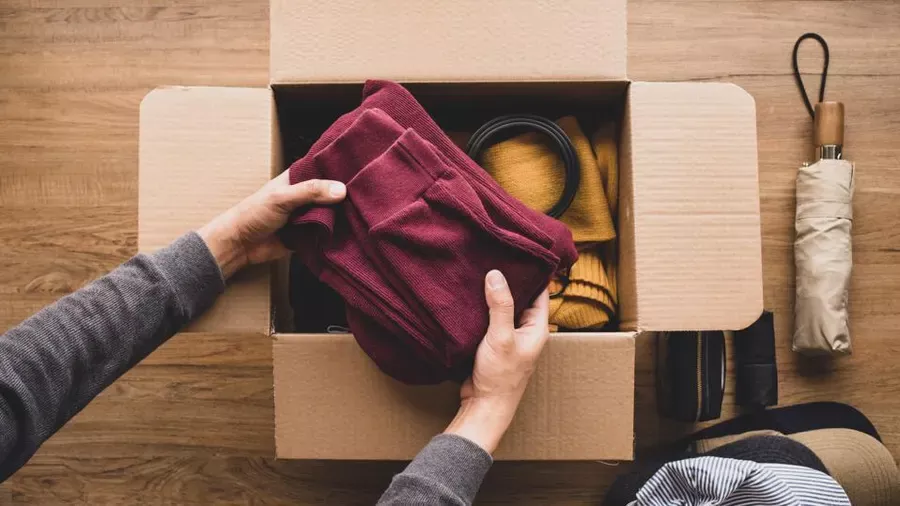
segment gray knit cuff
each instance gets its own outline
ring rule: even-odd
[[[411,474],[430,479],[437,483],[441,483],[461,496],[473,500],[486,474],[493,462],[492,457],[481,447],[469,440],[460,436],[449,434],[441,434],[434,437],[426,447],[422,449],[405,470],[403,474]]]
[[[225,289],[225,281],[216,260],[201,237],[195,232],[188,232],[168,246],[149,255],[153,264],[167,280],[176,295],[186,321],[191,321],[211,306],[216,299]]]

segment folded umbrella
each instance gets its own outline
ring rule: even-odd
[[[817,147],[823,157],[811,165],[801,167],[797,175],[796,190],[797,207],[795,222],[796,236],[794,246],[796,273],[795,325],[793,350],[807,354],[851,353],[851,345],[848,321],[848,290],[852,265],[851,229],[852,225],[852,198],[854,187],[854,166],[849,161],[828,156],[839,157],[842,138],[843,104],[832,102],[816,104]]]
[[[848,319],[848,293],[852,264],[851,230],[852,226],[852,199],[854,188],[854,165],[842,157],[844,126],[844,105],[838,102],[822,102],[828,62],[828,49],[824,41],[817,34],[806,34],[798,40],[794,50],[795,75],[800,83],[796,60],[798,45],[806,38],[814,38],[822,44],[825,51],[825,68],[820,89],[820,100],[813,110],[801,85],[805,102],[814,119],[814,136],[818,161],[800,168],[796,179],[796,205],[794,250],[796,274],[795,323],[792,350],[808,355],[849,354],[852,350]]]

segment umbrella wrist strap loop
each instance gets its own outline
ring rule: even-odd
[[[799,88],[806,108],[812,118],[816,117],[813,106],[810,101],[809,96],[802,80],[798,63],[798,51],[802,42],[807,39],[813,39],[817,41],[823,49],[824,57],[824,61],[819,90],[818,102],[823,102],[824,98],[829,61],[830,54],[828,46],[823,37],[816,33],[809,32],[802,35],[798,38],[794,46],[792,54],[792,61],[794,76],[796,82]]]

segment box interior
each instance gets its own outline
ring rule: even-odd
[[[276,454],[281,458],[409,459],[434,434],[442,430],[458,405],[458,386],[451,383],[420,387],[404,385],[381,373],[348,334],[304,334],[291,332],[293,318],[286,285],[288,262],[278,264],[273,285],[273,350],[276,409]],[[582,459],[603,458],[628,461],[633,453],[634,332],[617,332],[615,321],[607,331],[555,333],[545,350],[518,415],[495,456],[499,460]],[[629,82],[625,81],[404,84],[446,132],[472,132],[490,118],[509,113],[532,113],[555,119],[574,114],[588,134],[601,121],[613,120],[622,128]],[[306,153],[310,146],[337,117],[359,106],[362,84],[273,85],[278,123],[274,172],[280,172]],[[320,392],[315,388],[327,382],[330,393]],[[620,163],[620,172],[629,169]],[[533,444],[537,436],[543,443]]]
[[[441,127],[455,139],[458,132],[470,134],[486,121],[501,115],[515,113],[536,114],[554,119],[569,115],[576,116],[588,136],[601,122],[614,121],[622,132],[628,81],[595,81],[587,82],[450,83],[412,83],[404,84]],[[273,137],[281,144],[273,147],[279,156],[272,169],[276,174],[287,169],[293,161],[305,155],[315,140],[341,115],[357,107],[362,93],[362,84],[340,84],[273,85],[278,135]],[[287,283],[289,264],[285,261],[276,267],[273,288],[273,332],[290,335],[294,330]],[[616,318],[604,331],[620,330]]]

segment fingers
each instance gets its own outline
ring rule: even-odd
[[[295,184],[281,187],[273,192],[272,197],[275,205],[285,211],[289,212],[298,207],[310,204],[331,204],[343,200],[346,194],[346,188],[343,183],[336,181],[312,179]]]
[[[545,289],[530,308],[523,312],[520,322],[520,328],[526,328],[535,327],[543,329],[547,328],[549,316],[549,292]]]
[[[488,335],[503,338],[511,336],[514,329],[514,301],[505,278],[498,270],[492,270],[486,275],[485,282],[485,292],[487,303],[489,310],[489,320]]]
[[[532,306],[522,314],[521,325],[516,334],[521,343],[536,360],[549,336],[548,326],[549,310],[549,292],[545,289]]]

